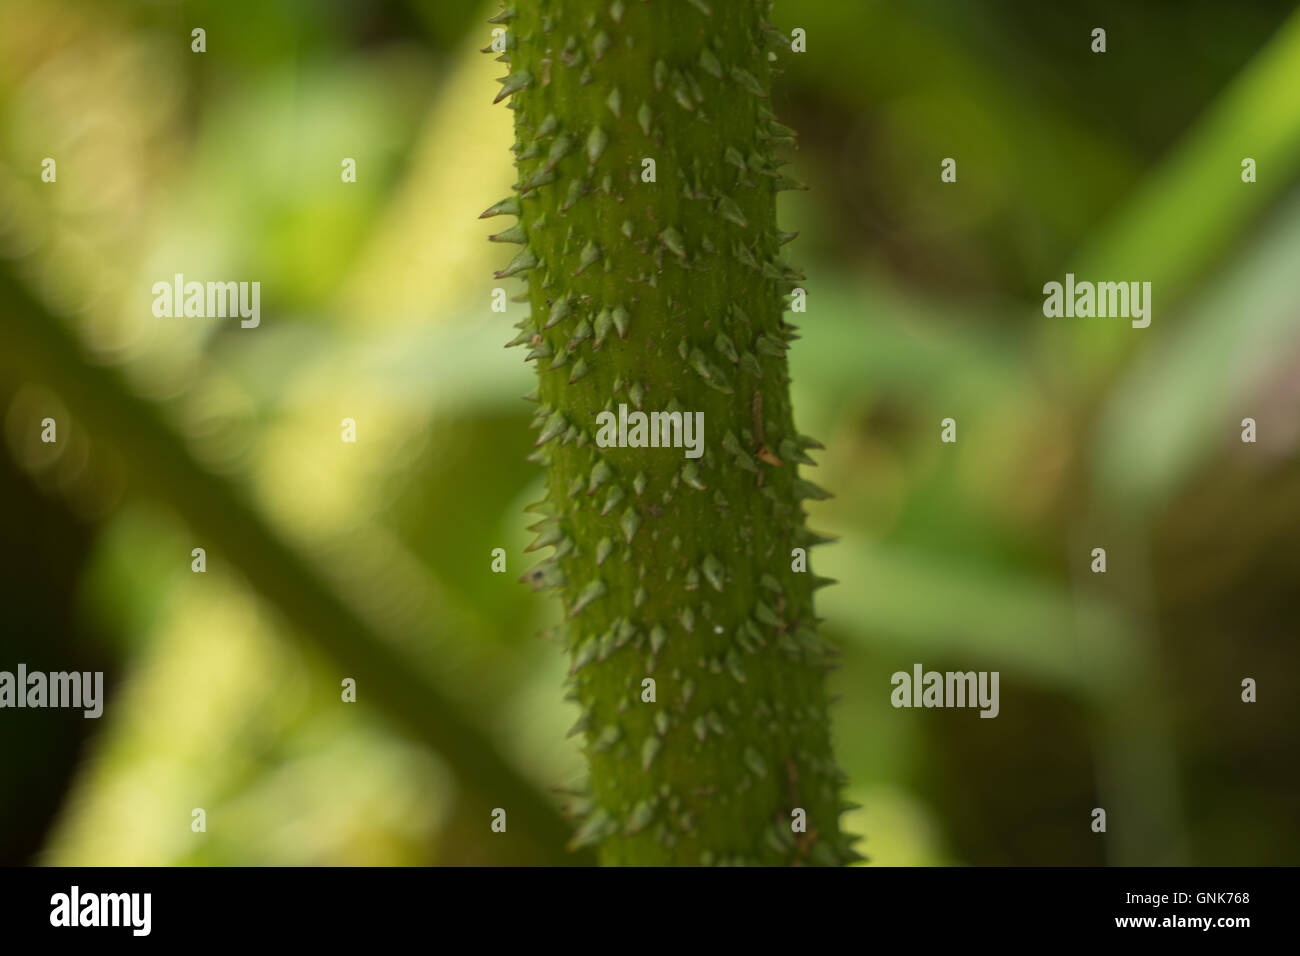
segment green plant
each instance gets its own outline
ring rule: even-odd
[[[520,0],[493,20],[509,29],[497,36],[510,70],[500,95],[515,112],[518,192],[483,213],[515,215],[517,223],[492,238],[523,247],[498,277],[522,277],[531,311],[515,341],[538,363],[537,460],[548,469],[548,495],[538,504],[537,545],[555,549],[530,579],[559,589],[564,602],[573,694],[581,704],[590,786],[575,802],[581,820],[573,845],[596,845],[607,864],[794,863],[838,864],[857,858],[839,824],[841,779],[831,751],[825,677],[830,651],[817,633],[812,592],[827,581],[811,575],[798,552],[825,539],[806,529],[802,500],[826,494],[796,472],[817,443],[794,430],[785,353],[795,329],[783,321],[784,297],[801,277],[778,256],[789,236],[775,228],[775,195],[797,184],[781,173],[775,149],[794,140],[768,107],[772,50],[789,43],[766,22],[767,0],[693,0],[690,4],[612,0],[597,7],[583,0]],[[703,456],[695,460],[675,448],[601,447],[596,416],[621,409],[703,414]]]

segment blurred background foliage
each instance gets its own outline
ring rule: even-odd
[[[211,864],[569,862],[554,792],[582,779],[559,646],[538,638],[558,622],[554,602],[518,582],[542,473],[528,463],[531,371],[502,348],[523,305],[493,316],[489,296],[506,257],[476,214],[511,190],[510,113],[490,105],[502,67],[484,55],[494,3],[1,0],[0,14],[0,532],[1,668],[105,670],[109,697],[100,721],[54,710],[0,713],[0,863]],[[782,226],[801,232],[790,255],[808,271],[809,308],[791,362],[799,426],[826,443],[816,478],[837,497],[813,504],[812,525],[842,540],[814,555],[816,570],[843,582],[818,595],[829,633],[844,649],[834,727],[863,850],[877,864],[1254,864],[1295,862],[1300,845],[1296,623],[1300,602],[1300,16],[1272,1],[1180,4],[777,0],[774,23],[808,31],[808,53],[784,56],[774,106],[801,137],[791,160],[810,191],[782,194]],[[1001,671],[1001,714],[891,709],[889,676],[918,662],[927,668]],[[1081,279],[1154,281],[1154,321],[1044,319],[1040,286],[1069,270]],[[191,279],[261,281],[262,323],[152,317],[152,284],[179,271]],[[957,419],[958,445],[939,444],[939,421]],[[488,830],[496,806],[511,813],[507,836]],[[1089,573],[1091,548],[1107,548],[1108,573]],[[1108,809],[1108,834],[1089,831],[1092,807]],[[340,681],[358,679],[358,704],[340,704]],[[1259,444],[1238,441],[1245,416],[1259,422]],[[958,182],[940,184],[939,161],[958,159]],[[1093,27],[1108,29],[1108,53],[1088,51]],[[42,418],[58,420],[58,444],[39,442]],[[1245,676],[1259,680],[1259,703],[1240,702]],[[1258,183],[1241,183],[1242,157],[1258,160]],[[489,573],[495,547],[506,549],[509,574]],[[207,574],[190,572],[193,547],[207,549]],[[356,419],[358,443],[339,441],[343,417]],[[190,53],[192,28],[207,30],[207,53]],[[357,159],[357,183],[340,182],[342,158]],[[57,184],[39,180],[45,156],[57,159]],[[206,809],[207,832],[190,831],[194,807]]]

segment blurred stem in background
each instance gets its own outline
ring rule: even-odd
[[[455,771],[461,792],[481,804],[472,812],[463,812],[452,825],[468,827],[470,818],[487,828],[493,807],[507,807],[512,825],[509,842],[498,842],[507,860],[519,863],[585,863],[588,857],[563,850],[570,830],[554,805],[517,772],[471,719],[454,709],[416,662],[402,658],[397,637],[384,634],[344,600],[325,578],[276,535],[235,484],[202,468],[189,454],[180,438],[162,422],[153,406],[133,394],[115,371],[88,361],[71,333],[14,279],[12,263],[0,267],[0,301],[7,303],[6,346],[0,358],[12,378],[43,380],[67,402],[72,413],[118,453],[140,490],[169,505],[241,570],[248,584],[282,612],[296,635],[332,657],[375,704],[409,732],[432,747]]]

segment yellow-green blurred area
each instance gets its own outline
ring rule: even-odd
[[[0,862],[103,865],[390,864],[565,861],[551,840],[530,848],[523,815],[493,834],[493,808],[553,807],[584,775],[560,645],[542,636],[560,621],[555,601],[519,582],[542,473],[529,462],[532,372],[505,344],[527,306],[490,311],[508,253],[477,214],[512,187],[510,111],[490,105],[505,68],[487,54],[496,5],[470,2],[0,0],[0,507],[0,670],[104,670],[108,695],[101,719],[54,710],[0,710]],[[1095,3],[777,0],[774,25],[807,31],[807,52],[784,54],[772,105],[801,136],[791,170],[811,189],[780,196],[782,228],[801,232],[787,256],[807,271],[808,308],[790,358],[797,424],[827,445],[812,476],[837,497],[812,504],[811,525],[841,540],[812,554],[814,570],[841,583],[818,593],[827,632],[843,649],[833,726],[861,851],[878,864],[1294,864],[1300,844],[1296,635],[1300,600],[1300,17],[1277,2]],[[1086,281],[1152,281],[1152,323],[1043,317],[1041,286],[1069,272]],[[1000,672],[1000,713],[890,707],[891,674],[925,669]],[[152,285],[179,272],[188,280],[261,282],[261,321],[154,317]],[[957,182],[940,182],[943,158],[957,160]],[[1107,52],[1091,52],[1093,28],[1107,29]],[[939,442],[946,417],[957,421],[957,443]],[[1258,682],[1258,702],[1242,702],[1242,679]],[[1107,572],[1091,572],[1093,548],[1106,549]],[[1258,442],[1240,441],[1245,417],[1257,422]],[[1093,808],[1107,810],[1107,832],[1092,832]],[[43,419],[57,421],[57,442],[41,442]],[[491,572],[494,548],[504,548],[508,573]]]

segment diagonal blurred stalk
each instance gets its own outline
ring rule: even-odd
[[[1063,268],[1088,281],[1151,281],[1155,309],[1150,330],[1130,333],[1127,323],[1110,334],[1100,334],[1094,322],[1056,322],[1046,326],[1042,346],[1082,384],[1104,382],[1125,356],[1171,314],[1171,309],[1228,250],[1255,218],[1259,218],[1300,176],[1300,23],[1299,10],[1282,25],[1272,39],[1238,75],[1137,191]],[[1257,182],[1242,182],[1242,161],[1249,156],[1257,162]]]
[[[487,835],[493,807],[507,808],[510,837],[497,837],[513,863],[588,863],[588,856],[564,851],[571,830],[551,801],[511,766],[471,717],[449,702],[430,677],[399,651],[395,640],[340,596],[322,576],[273,530],[236,483],[206,471],[189,453],[180,437],[164,422],[155,406],[133,393],[116,370],[92,363],[68,328],[21,285],[10,263],[0,264],[0,300],[4,309],[0,372],[18,379],[35,378],[52,387],[94,434],[116,450],[140,491],[172,507],[196,531],[207,537],[243,572],[249,585],[281,612],[295,634],[336,661],[394,721],[435,750],[456,773],[462,805],[482,801],[472,819],[480,820]],[[482,840],[463,843],[481,848]]]

